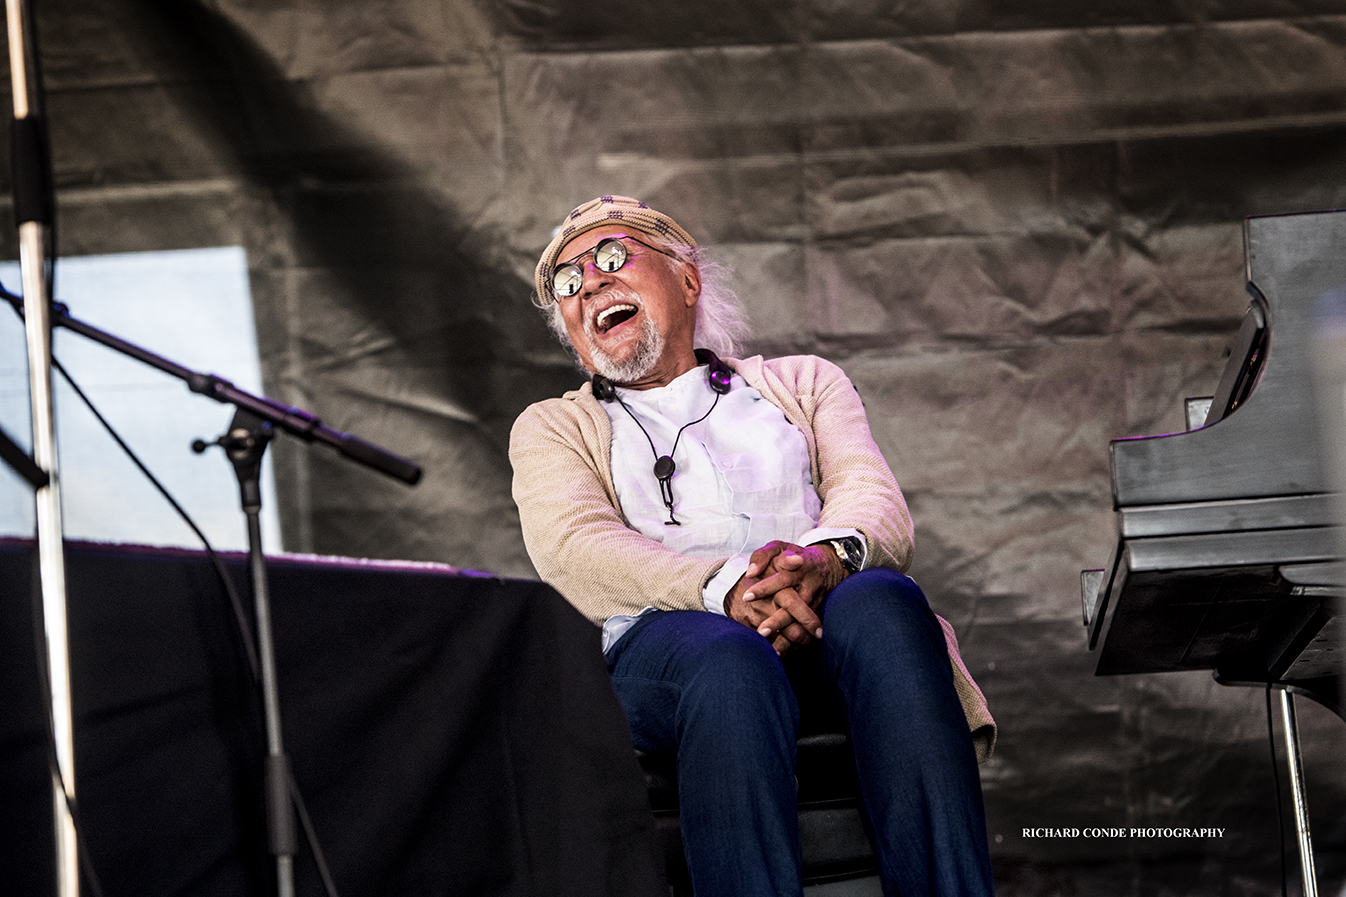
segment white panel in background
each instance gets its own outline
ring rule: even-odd
[[[192,370],[217,374],[252,394],[263,392],[245,254],[240,246],[61,259],[57,265],[56,298],[68,305],[70,315]],[[234,470],[218,446],[198,455],[189,448],[194,438],[212,441],[224,431],[235,409],[189,391],[184,382],[59,327],[54,338],[54,355],[123,438],[203,530],[216,548],[245,549],[247,539]],[[123,543],[199,547],[199,540],[112,440],[61,377],[53,371],[64,527],[67,538]],[[27,450],[31,448],[26,349],[21,320],[6,305],[0,306],[0,426]],[[33,536],[34,510],[30,487],[7,467],[0,466],[0,535]],[[279,552],[281,541],[269,453],[263,471],[262,531],[265,551]],[[15,294],[21,290],[18,263],[0,264],[0,283]]]

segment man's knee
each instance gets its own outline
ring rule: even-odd
[[[767,640],[751,628],[732,620],[725,620],[724,624],[707,633],[697,649],[696,659],[701,669],[708,671],[717,676],[723,676],[733,670],[749,680],[773,677],[780,668],[779,659]]]
[[[727,734],[744,729],[779,728],[792,731],[797,728],[798,712],[792,689],[778,656],[766,640],[748,627],[736,623],[731,627],[718,627],[696,651],[696,675],[685,688],[679,710],[679,727],[687,725],[708,726]]]
[[[929,604],[923,592],[913,579],[905,574],[892,569],[875,567],[853,574],[842,581],[828,596],[826,607],[830,621],[833,616],[840,618],[835,622],[844,622],[852,618],[871,619],[874,612],[881,611],[921,618],[930,613]]]
[[[824,606],[823,618],[825,639],[835,645],[846,644],[859,648],[871,642],[886,652],[894,648],[894,641],[922,640],[942,642],[942,632],[922,591],[912,578],[897,571],[885,568],[871,568],[849,576],[830,593]]]
[[[765,726],[769,732],[784,733],[797,726],[797,705],[779,658],[766,640],[755,631],[735,621],[705,612],[654,612],[633,627],[616,646],[608,659],[613,683],[638,745],[647,750],[673,749],[691,730],[703,736],[702,745],[753,737],[754,727]]]
[[[730,625],[717,627],[697,646],[692,662],[695,666],[695,675],[688,685],[696,684],[727,697],[780,693],[789,693],[789,684],[779,659],[769,642],[758,633],[744,625],[730,621]]]

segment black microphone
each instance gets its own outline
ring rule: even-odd
[[[707,377],[709,384],[713,391],[721,395],[727,394],[730,390],[733,372],[713,351],[706,349],[695,349],[694,354],[699,362],[708,365]]]
[[[611,381],[605,377],[599,374],[593,374],[591,382],[593,395],[601,401],[609,402],[616,398],[615,388]]]

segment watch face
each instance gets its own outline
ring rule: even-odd
[[[837,554],[838,558],[846,569],[854,573],[857,567],[856,560],[852,554],[849,546],[847,540],[837,539],[830,542]]]

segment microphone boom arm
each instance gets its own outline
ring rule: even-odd
[[[360,438],[328,426],[309,411],[287,405],[265,396],[256,396],[237,387],[229,381],[216,375],[197,372],[70,316],[62,303],[53,303],[52,326],[59,325],[157,369],[183,380],[191,391],[251,412],[303,441],[326,443],[351,460],[414,486],[422,476],[422,468],[414,462]],[[22,313],[22,299],[0,287],[0,296]]]

